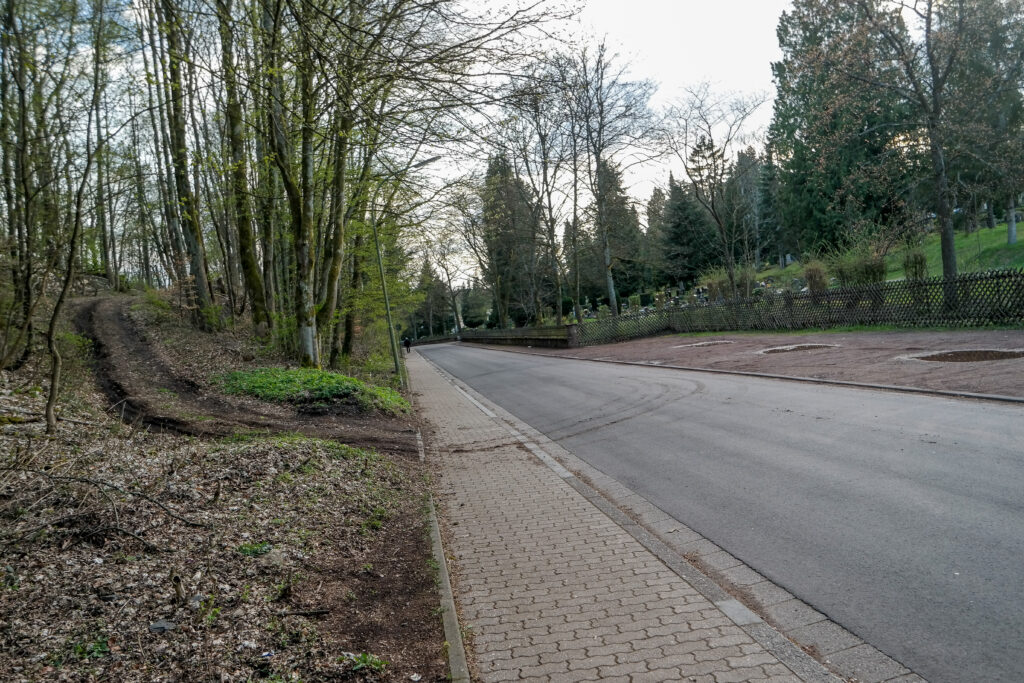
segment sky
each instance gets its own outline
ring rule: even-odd
[[[793,4],[791,0],[582,0],[583,8],[579,18],[581,30],[605,37],[637,78],[652,80],[660,86],[652,105],[660,107],[677,100],[686,86],[709,82],[716,92],[768,93],[769,99],[751,120],[752,128],[765,128],[771,120],[773,88],[770,64],[781,57],[775,32],[780,15]],[[668,168],[646,167],[627,175],[631,195],[646,199],[655,183],[666,184]]]

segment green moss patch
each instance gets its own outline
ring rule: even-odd
[[[251,371],[237,371],[224,374],[217,378],[227,393],[251,395],[262,400],[294,404],[314,412],[327,412],[346,408],[360,412],[378,411],[389,414],[407,413],[410,409],[408,402],[395,390],[366,383],[358,379],[327,371],[308,368],[301,369],[259,368]]]

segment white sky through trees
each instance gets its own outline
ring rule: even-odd
[[[607,38],[608,44],[627,62],[634,77],[655,81],[659,87],[652,104],[659,109],[679,98],[683,88],[708,81],[715,92],[768,93],[769,99],[750,120],[750,129],[766,128],[770,121],[774,92],[770,64],[782,57],[775,34],[779,16],[792,5],[792,0],[582,0],[582,10],[577,20],[581,33]],[[647,164],[627,174],[631,195],[642,200],[648,197],[654,184],[665,185],[669,168],[681,176],[681,168],[656,164]]]

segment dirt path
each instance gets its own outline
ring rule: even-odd
[[[572,350],[530,349],[532,353],[563,355],[577,358],[645,362],[653,364],[750,372],[952,391],[1024,397],[1024,329],[989,330],[828,332],[787,334],[741,333],[706,335],[668,335]],[[936,361],[922,360],[922,356],[951,351],[965,352]],[[981,354],[979,350],[1016,351],[1009,354]]]
[[[103,458],[89,476],[129,476],[122,489],[157,491],[185,517],[209,520],[209,532],[134,524],[152,548],[160,545],[173,549],[159,555],[138,550],[129,571],[153,573],[152,587],[164,585],[168,566],[197,567],[215,567],[216,582],[196,593],[217,595],[219,621],[199,618],[194,610],[172,602],[157,588],[147,588],[147,613],[167,614],[178,630],[164,637],[174,647],[188,648],[190,634],[218,629],[220,636],[202,651],[213,663],[196,662],[195,649],[162,650],[171,679],[212,681],[216,676],[194,672],[225,668],[220,680],[249,680],[283,672],[304,672],[303,680],[447,680],[434,571],[428,565],[429,541],[424,532],[425,465],[419,460],[414,416],[303,414],[297,408],[219,393],[213,374],[281,361],[277,358],[255,358],[263,353],[244,331],[209,334],[195,332],[170,312],[158,323],[138,298],[106,297],[73,301],[74,326],[94,342],[96,379],[112,405],[108,411],[128,422],[152,426],[136,440],[155,444],[144,458],[125,456],[115,464],[106,447],[80,448]],[[321,460],[316,447],[289,439],[221,439],[228,436],[301,434],[378,452],[381,461]],[[90,555],[78,563],[74,580],[88,584],[103,569],[118,586],[128,581],[125,568],[112,557],[120,546],[112,545],[100,565]],[[119,643],[137,635],[141,625],[119,612],[110,616],[103,643]],[[357,670],[340,655],[350,651],[355,658],[369,652],[385,661],[384,671]],[[104,667],[129,667],[136,681],[139,662],[119,654],[103,658]],[[238,549],[261,539],[275,550],[265,557],[246,557]],[[39,605],[57,604],[48,586],[38,586]],[[134,505],[120,512],[121,525],[144,506]],[[132,656],[153,658],[148,644],[133,648]],[[191,454],[187,462],[164,444],[177,444]],[[52,562],[69,576],[67,554]],[[83,544],[74,544],[68,552],[101,552]],[[53,666],[41,670],[40,679],[61,673]],[[46,612],[46,623],[58,617]]]
[[[121,298],[98,298],[78,302],[74,321],[80,333],[93,340],[98,358],[97,374],[112,403],[112,411],[131,421],[137,420],[169,431],[198,436],[226,436],[242,431],[286,432],[340,440],[348,444],[411,455],[416,454],[415,427],[411,420],[378,416],[304,415],[293,407],[273,405],[253,399],[218,394],[205,378],[187,376],[150,335],[133,321],[127,312],[132,300]]]

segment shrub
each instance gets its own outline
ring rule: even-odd
[[[887,270],[884,257],[869,250],[859,249],[840,254],[833,260],[832,270],[842,286],[856,286],[884,282]]]
[[[225,329],[225,322],[224,313],[220,306],[213,304],[200,309],[200,316],[203,322],[204,329],[211,331],[219,331]]]
[[[927,258],[924,252],[919,248],[909,248],[904,252],[903,263],[906,280],[922,280],[926,279],[928,271],[927,266]]]
[[[803,276],[807,283],[807,287],[812,293],[817,294],[824,292],[828,285],[828,274],[825,264],[819,260],[814,259],[809,261],[804,265],[803,272]]]
[[[697,280],[700,285],[707,288],[707,294],[709,302],[715,302],[720,299],[727,300],[734,298],[728,275],[727,269],[723,267],[717,267],[703,273]],[[756,280],[754,268],[744,266],[735,268],[734,275],[736,289],[739,297],[743,298],[753,291]]]

